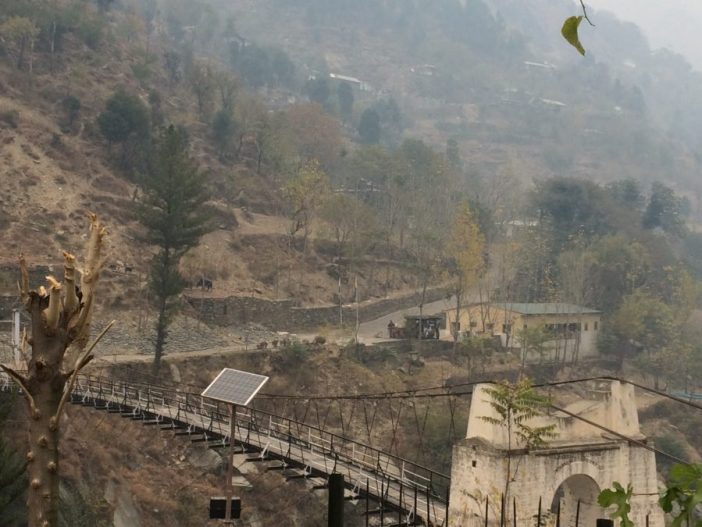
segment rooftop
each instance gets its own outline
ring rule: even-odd
[[[571,315],[576,314],[599,314],[600,311],[582,306],[565,303],[503,303],[499,304],[493,304],[497,307],[524,315],[544,315],[567,314]]]

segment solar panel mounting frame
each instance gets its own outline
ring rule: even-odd
[[[207,387],[200,395],[203,397],[238,406],[247,406],[264,385],[270,377],[225,367]],[[242,391],[236,392],[237,389],[241,390],[240,386],[231,389],[231,383],[241,383],[242,379],[248,386],[249,390],[242,395]],[[215,390],[218,388],[233,392],[228,399],[226,395],[221,395]],[[224,382],[228,383],[226,389],[217,385]],[[208,395],[210,391],[215,392],[215,395]],[[233,378],[226,378],[233,374]],[[235,399],[236,395],[240,398]]]

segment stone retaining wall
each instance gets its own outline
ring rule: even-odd
[[[225,298],[202,298],[185,296],[199,318],[209,324],[222,326],[239,325],[250,323],[257,323],[275,330],[290,331],[312,330],[324,325],[337,325],[339,320],[339,306],[298,307],[293,300],[271,300],[253,297],[232,296]],[[422,293],[414,293],[398,297],[362,302],[359,307],[359,318],[361,322],[372,320],[392,312],[418,305]],[[425,303],[429,303],[445,297],[447,291],[443,288],[435,288],[426,291]],[[353,303],[342,307],[343,319],[348,323],[355,322],[356,307]]]

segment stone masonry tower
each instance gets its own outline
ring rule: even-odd
[[[597,495],[617,481],[625,487],[630,483],[633,488],[632,519],[636,525],[646,526],[646,516],[650,527],[664,527],[663,514],[657,503],[658,491],[655,456],[653,452],[561,412],[555,411],[533,425],[555,424],[558,436],[542,448],[527,451],[512,440],[511,473],[507,511],[509,520],[505,525],[513,525],[513,499],[516,503],[518,526],[534,526],[540,498],[547,519],[545,525],[555,525],[554,515],[548,516],[548,511],[555,511],[560,503],[562,527],[573,527],[579,502],[579,527],[595,527],[597,518],[609,518],[607,512],[597,505]],[[486,497],[489,504],[489,525],[499,525],[500,498],[505,489],[507,438],[506,428],[483,421],[480,416],[498,417],[485,390],[488,385],[478,385],[473,393],[466,438],[458,442],[453,450],[449,520],[449,527],[481,527],[485,525]],[[589,391],[586,399],[577,400],[563,409],[637,441],[646,441],[640,430],[634,392],[632,385],[607,381]]]

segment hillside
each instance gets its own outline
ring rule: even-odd
[[[406,118],[405,135],[424,139],[441,149],[449,138],[457,140],[470,172],[486,180],[508,167],[527,185],[533,178],[563,175],[603,181],[631,177],[647,184],[656,179],[672,183],[696,204],[698,191],[700,106],[690,86],[699,86],[700,78],[680,57],[661,51],[653,52],[638,28],[597,11],[597,28],[581,28],[589,55],[580,58],[562,39],[558,31],[564,18],[578,11],[573,2],[470,2],[464,7],[451,0],[433,3],[430,10],[421,2],[363,2],[359,3],[272,0],[218,5],[233,12],[237,27],[242,34],[284,49],[310,69],[350,75],[369,83],[376,93],[396,98]]]
[[[670,390],[694,391],[702,368],[702,235],[699,231],[702,107],[696,97],[702,81],[679,56],[651,50],[638,28],[597,12],[598,27],[582,29],[588,54],[582,58],[557,35],[561,20],[579,8],[568,1],[348,0],[56,0],[0,0],[0,315],[17,305],[16,256],[26,255],[32,287],[39,287],[50,274],[61,278],[60,250],[74,251],[82,263],[88,211],[96,211],[109,230],[109,249],[98,291],[93,333],[117,318],[86,372],[199,392],[223,366],[270,374],[267,392],[288,398],[262,397],[259,408],[318,422],[392,452],[448,473],[452,445],[465,431],[468,402],[450,391],[475,379],[514,379],[525,374],[540,382],[614,373]],[[204,496],[216,492],[222,477],[219,458],[155,427],[132,428],[132,420],[71,408],[63,440],[66,490],[89,526],[118,517],[123,525],[202,524]],[[293,509],[290,525],[320,525],[325,505],[303,480],[289,491],[281,476],[260,466],[240,475],[249,480],[250,526],[287,525],[281,516]],[[645,431],[686,459],[700,460],[699,422],[654,396],[642,398]],[[448,341],[397,339],[367,348],[361,342],[385,335],[390,316],[400,325],[404,306],[457,301],[457,323],[442,329]],[[491,304],[570,304],[597,316],[597,322],[497,319]],[[73,288],[55,288],[51,307],[31,329],[59,345],[73,340],[73,317],[56,315],[53,329],[48,321],[63,293],[78,312],[89,313],[91,303],[73,301]],[[29,379],[41,384],[42,348],[39,338],[28,366]],[[396,399],[333,397],[407,390]],[[6,435],[19,445],[24,426],[8,426]],[[368,336],[352,329],[363,320],[376,320]],[[578,356],[584,331],[593,359]],[[573,402],[586,390],[566,388],[564,398]],[[54,368],[55,388],[64,382],[64,372]],[[0,341],[4,361],[11,351],[6,338]],[[433,387],[426,398],[414,398],[423,387]]]
[[[211,191],[210,207],[215,215],[216,228],[183,260],[182,273],[190,283],[205,275],[214,281],[213,296],[241,295],[296,299],[302,304],[326,304],[337,301],[338,273],[329,271],[334,254],[325,241],[329,231],[323,225],[315,226],[310,237],[318,247],[306,254],[288,245],[290,221],[281,189],[284,183],[279,168],[257,159],[250,131],[241,125],[237,156],[222,156],[213,140],[209,122],[216,107],[201,114],[189,83],[170,81],[163,58],[171,45],[165,34],[151,42],[150,54],[144,60],[140,29],[127,27],[133,4],[102,14],[88,10],[83,23],[97,25],[99,42],[87,41],[81,27],[67,25],[62,36],[60,53],[51,56],[40,37],[32,57],[32,72],[16,67],[13,46],[4,47],[5,60],[0,61],[0,192],[0,242],[5,249],[0,254],[0,265],[12,265],[21,251],[33,265],[47,266],[64,250],[78,251],[82,244],[85,211],[98,211],[110,229],[111,257],[107,278],[125,288],[126,298],[134,300],[152,254],[150,248],[137,242],[140,231],[135,215],[138,195],[137,174],[123,164],[126,146],[110,145],[102,135],[97,120],[110,96],[119,90],[138,96],[150,113],[153,127],[169,122],[188,129],[192,153]],[[396,270],[374,275],[372,263],[358,275],[360,300],[413,286],[411,279]],[[266,116],[265,99],[253,98],[237,84],[236,78],[213,62],[205,62],[209,74],[229,84],[238,99],[237,118],[255,120]],[[69,97],[78,101],[80,107],[72,118],[66,105]],[[344,279],[344,301],[353,300],[353,287]],[[306,118],[302,112],[290,133],[298,133]],[[213,85],[209,104],[215,104]],[[75,16],[67,6],[65,16]],[[290,269],[296,268],[294,282]],[[12,285],[5,293],[14,293]]]
[[[138,95],[150,110],[153,123],[170,122],[188,128],[194,154],[211,187],[218,225],[184,261],[183,272],[190,277],[207,276],[215,280],[214,295],[244,294],[275,298],[292,297],[305,304],[338,303],[338,271],[330,235],[335,227],[318,220],[312,226],[313,252],[291,252],[287,235],[291,224],[283,191],[291,161],[280,156],[291,148],[323,158],[333,186],[344,186],[355,169],[343,156],[358,149],[357,127],[362,111],[389,100],[400,112],[393,122],[383,117],[381,143],[393,148],[405,137],[420,138],[443,152],[448,141],[455,141],[464,169],[458,184],[490,208],[509,207],[508,216],[521,215],[522,194],[534,178],[562,175],[599,181],[632,178],[645,184],[662,179],[684,194],[696,212],[699,162],[694,153],[695,105],[684,112],[687,124],[676,132],[669,125],[685,101],[668,90],[669,78],[652,72],[681,67],[679,58],[650,54],[644,38],[626,25],[633,38],[621,36],[622,24],[602,14],[602,27],[586,34],[593,56],[582,60],[548,30],[569,9],[568,3],[517,8],[507,2],[473,3],[465,8],[448,0],[427,11],[417,2],[399,7],[392,2],[330,5],[271,0],[211,6],[194,15],[181,3],[164,4],[153,19],[146,19],[141,4],[128,2],[104,13],[88,12],[84,21],[63,30],[60,53],[51,54],[41,33],[32,61],[32,73],[12,65],[17,50],[7,45],[0,91],[0,158],[3,170],[0,244],[7,248],[0,256],[7,263],[20,250],[42,265],[61,248],[76,249],[80,242],[80,210],[98,209],[111,227],[116,260],[143,274],[151,251],[134,241],[139,230],[134,215],[137,187],[134,175],[120,166],[119,148],[105,142],[96,120],[116,88]],[[266,107],[278,110],[311,97],[305,77],[339,73],[359,77],[370,88],[355,92],[354,112],[320,137],[303,124],[327,118],[296,110],[300,117],[285,115],[292,137],[310,136],[307,144],[273,137],[274,152],[262,152],[261,124]],[[356,276],[361,300],[418,285],[418,279],[401,266],[377,273],[372,262],[389,251],[386,243],[370,240],[360,249],[371,257]],[[230,59],[234,65],[235,116],[241,134],[235,155],[221,155],[209,122],[216,115]],[[250,75],[263,73],[233,59],[228,48],[242,39],[250,49],[281,54],[290,73],[262,84]],[[215,81],[202,113],[192,75],[202,66]],[[178,24],[193,15],[196,31],[214,23],[211,34],[188,42]],[[355,292],[346,270],[342,270],[342,299],[352,302]],[[80,101],[80,110],[71,122],[64,102],[69,95]],[[638,63],[635,75],[624,65],[629,56]],[[402,245],[403,228],[391,235],[395,244]],[[340,109],[330,102],[324,109],[337,116]],[[336,126],[344,144],[331,141]],[[376,230],[388,228],[378,216]],[[177,55],[176,70],[166,58]],[[215,8],[226,14],[214,21]],[[89,24],[97,26],[95,34],[86,31]],[[301,279],[292,280],[292,267]]]

